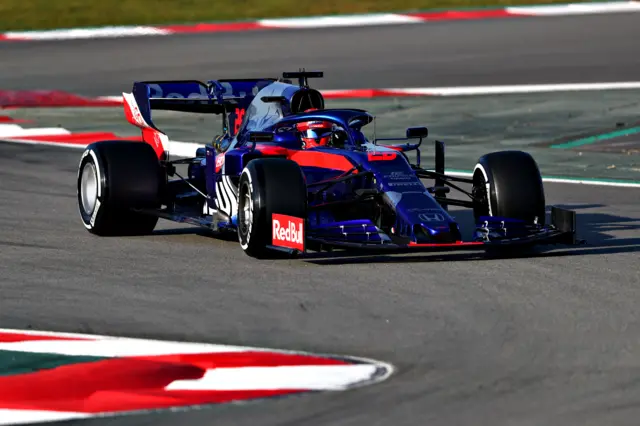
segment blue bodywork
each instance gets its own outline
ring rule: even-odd
[[[133,94],[146,121],[155,129],[151,117],[151,109],[165,109],[223,114],[223,134],[196,152],[190,160],[186,187],[181,179],[169,183],[179,189],[172,192],[170,219],[212,227],[220,231],[235,231],[237,224],[237,185],[240,174],[250,160],[267,157],[286,157],[298,162],[305,175],[308,188],[308,216],[306,220],[306,239],[325,246],[360,247],[401,247],[439,245],[444,246],[463,245],[459,225],[437,198],[438,187],[426,187],[416,172],[419,167],[419,147],[425,134],[418,132],[418,137],[405,137],[403,145],[380,145],[378,140],[368,140],[362,129],[375,120],[367,111],[356,109],[326,109],[322,95],[302,81],[298,85],[281,79],[244,79],[240,80],[212,80],[205,83],[191,81],[179,82],[142,82],[134,84]],[[550,228],[534,226],[506,218],[484,217],[479,225],[474,244],[549,237],[554,231]],[[295,127],[296,123],[313,120],[330,121],[344,133],[340,146],[312,148],[303,152],[301,137]],[[406,151],[417,151],[418,166],[410,164]]]

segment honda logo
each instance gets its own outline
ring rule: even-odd
[[[423,222],[444,222],[445,218],[442,214],[438,213],[432,213],[428,212],[430,213],[422,213],[418,215],[419,220]]]

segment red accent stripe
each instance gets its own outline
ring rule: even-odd
[[[410,242],[407,246],[414,247],[452,247],[473,246],[482,245],[485,243],[479,242],[467,242],[445,243],[418,243]]]
[[[16,119],[12,117],[8,116],[0,116],[0,123],[24,123],[31,122],[28,120],[20,119]]]
[[[289,156],[289,151],[287,148],[279,146],[271,145],[260,144],[256,144],[256,150],[266,156],[277,156],[275,155],[284,156]]]
[[[329,99],[337,99],[360,98],[372,98],[377,97],[388,96],[388,91],[383,90],[379,89],[354,89],[352,90],[345,90],[327,91],[326,93],[322,93],[324,98]]]
[[[203,369],[241,367],[258,367],[320,365],[349,365],[349,363],[339,359],[326,358],[317,356],[256,351],[248,351],[246,352],[212,353],[190,354],[184,354],[149,356],[130,358],[131,359],[144,360],[152,362],[158,362],[193,365]]]
[[[243,31],[262,29],[268,29],[263,27],[257,22],[229,22],[227,23],[201,23],[190,25],[178,25],[158,26],[154,27],[163,30],[168,30],[174,33],[190,33],[213,32],[220,32],[224,31],[228,32]]]
[[[493,18],[503,18],[516,16],[504,9],[497,9],[493,10],[453,10],[429,12],[421,12],[405,14],[408,16],[420,18],[426,21],[460,20],[469,20]]]
[[[403,147],[400,145],[380,145],[380,146],[402,152],[403,151]]]
[[[303,391],[304,389],[282,389],[247,391],[166,391],[164,387],[177,380],[194,380],[202,378],[208,368],[229,367],[296,365],[347,365],[344,361],[327,359],[311,356],[256,351],[244,353],[218,353],[187,355],[173,355],[152,357],[116,358],[84,363],[72,364],[25,374],[10,376],[0,376],[0,407],[5,408],[83,412],[88,413],[111,412],[184,406],[205,403],[216,403],[265,397]]]
[[[161,138],[161,133],[153,128],[148,127],[142,129],[142,138],[141,140],[149,144],[154,150],[159,160],[164,160],[166,156],[165,149],[162,143]]]
[[[301,166],[325,168],[336,170],[340,170],[345,172],[351,170],[354,166],[348,159],[341,155],[321,152],[307,151],[291,151],[294,153],[290,155],[290,159],[296,162]]]
[[[81,341],[94,340],[80,337],[67,337],[52,335],[38,335],[26,334],[10,332],[0,332],[0,342],[5,343],[13,343],[25,341],[57,340],[55,341],[64,340],[72,341],[83,340]]]
[[[418,97],[433,96],[433,95],[422,93],[408,93],[404,91],[384,89],[355,89],[351,90],[348,89],[344,90],[335,90],[321,91],[325,99],[340,99],[363,98],[397,97]]]

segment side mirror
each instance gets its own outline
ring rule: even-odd
[[[271,132],[252,131],[254,132],[249,132],[248,137],[250,142],[272,142],[274,139],[274,134]]]
[[[261,100],[266,103],[281,103],[283,104],[288,102],[287,98],[283,96],[262,96]]]
[[[411,127],[406,130],[406,137],[411,139],[418,138],[423,138],[428,136],[429,132],[427,127]]]

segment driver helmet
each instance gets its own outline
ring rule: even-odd
[[[333,131],[333,123],[325,121],[309,121],[296,124],[296,129],[301,132],[301,138],[303,143],[302,148],[307,149],[322,146],[326,146],[330,144]]]

